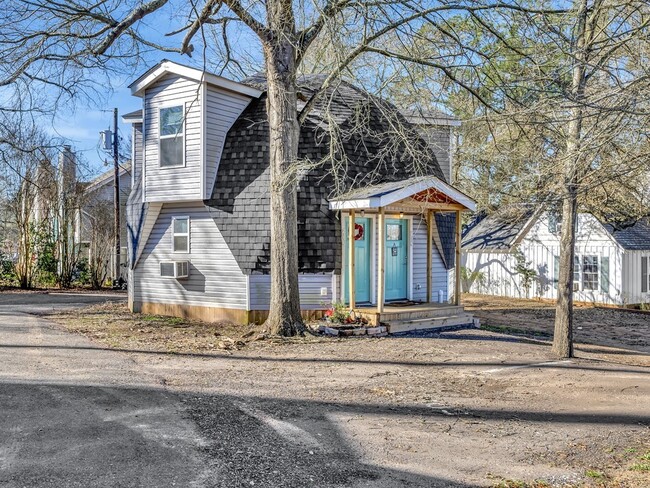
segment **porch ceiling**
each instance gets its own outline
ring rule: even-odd
[[[417,177],[399,181],[367,186],[330,199],[330,209],[337,210],[368,209],[377,209],[381,207],[403,211],[420,211],[429,209],[436,210],[466,210],[475,211],[476,203],[469,197],[450,185],[435,177]]]

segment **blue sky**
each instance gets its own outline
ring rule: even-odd
[[[128,85],[149,68],[164,58],[187,65],[203,68],[201,41],[201,36],[199,32],[192,41],[195,46],[194,57],[184,56],[174,53],[164,52],[149,48],[140,53],[145,59],[136,65],[110,75],[110,87],[101,88],[101,93],[90,100],[80,99],[74,103],[60,108],[53,118],[42,119],[41,123],[45,131],[71,145],[78,155],[80,179],[89,179],[109,169],[104,163],[107,158],[110,166],[112,157],[100,148],[100,131],[112,127],[113,121],[113,108],[117,107],[119,112],[118,127],[124,145],[129,143],[130,125],[122,123],[121,115],[141,108],[141,99],[131,95]],[[138,22],[138,32],[152,42],[175,48],[180,46],[183,35],[165,36],[179,27],[179,13],[172,1],[168,6]],[[242,26],[232,23],[228,28],[229,35],[232,39],[234,49],[241,55],[259,65],[261,52],[252,33]],[[215,47],[205,54],[209,71],[223,63],[218,49],[219,37],[212,38],[206,31],[207,42]],[[89,73],[92,78],[103,79],[104,73]],[[242,77],[224,72],[222,75],[236,80]]]
[[[187,64],[194,64],[191,59],[183,58],[165,53],[155,53],[149,61],[136,67],[136,74],[130,73],[122,79],[112,78],[112,89],[106,89],[104,98],[80,103],[75,107],[70,106],[62,109],[55,115],[54,120],[48,120],[44,125],[47,132],[71,145],[78,156],[80,164],[79,178],[84,179],[89,179],[105,171],[109,170],[112,164],[112,156],[103,151],[100,145],[100,131],[113,127],[113,108],[118,107],[118,130],[123,144],[129,144],[130,124],[122,123],[122,115],[141,108],[141,98],[132,96],[128,86],[135,78],[162,59],[169,59]],[[109,167],[104,164],[105,160],[109,161]]]

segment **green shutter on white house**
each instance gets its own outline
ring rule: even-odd
[[[646,257],[642,257],[641,260],[641,291],[645,293],[646,292],[648,291],[648,258]]]
[[[609,293],[609,257],[603,256],[602,258],[601,256],[600,277],[601,291],[604,293]]]
[[[553,288],[557,290],[559,278],[559,264],[560,260],[559,256],[554,256],[554,260],[553,281]]]

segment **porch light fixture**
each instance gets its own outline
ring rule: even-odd
[[[400,215],[399,213],[400,218],[403,218],[404,216],[404,212],[400,212]]]
[[[362,218],[365,217],[365,210],[362,209],[361,212],[361,216]]]

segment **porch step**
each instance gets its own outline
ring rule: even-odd
[[[407,321],[421,319],[426,319],[438,317],[446,317],[460,314],[464,312],[463,306],[448,305],[450,306],[442,306],[434,308],[414,307],[410,311],[408,306],[401,309],[393,309],[389,311],[384,311],[381,315],[381,322],[400,321]]]
[[[476,327],[475,320],[471,314],[461,313],[445,316],[431,317],[407,320],[403,320],[387,322],[388,332],[391,334],[395,334],[420,330],[444,330],[466,327],[471,328]]]

